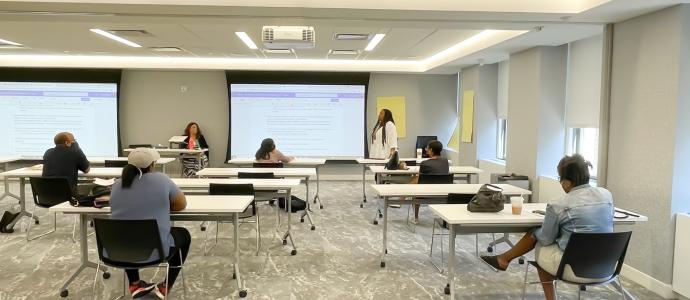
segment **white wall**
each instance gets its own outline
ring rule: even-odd
[[[528,176],[534,188],[538,176],[555,174],[557,165],[564,153],[564,124],[566,69],[567,49],[565,45],[558,47],[539,47],[512,54],[510,58],[509,79],[508,124],[506,168],[509,172]],[[539,200],[538,190],[534,190],[534,202]]]
[[[475,94],[474,102],[473,127],[473,135],[471,143],[460,142],[459,164],[463,165],[476,166],[479,159],[496,159],[497,111],[498,73],[498,64],[482,65],[478,65],[467,68],[461,70],[461,90],[459,94],[458,105],[458,114],[462,117],[462,100],[464,91],[472,90]]]
[[[625,263],[651,277],[649,282],[656,282],[656,288],[670,288],[672,272],[673,244],[673,216],[675,203],[688,203],[688,152],[689,126],[688,71],[688,23],[690,19],[688,5],[674,7],[614,24],[610,116],[610,120],[607,185],[613,194],[616,206],[639,212],[649,217],[649,222],[635,226]]]
[[[568,67],[566,99],[566,121],[567,127],[576,128],[598,128],[599,122],[600,101],[601,95],[601,85],[603,38],[602,34],[570,43],[568,46]]]
[[[221,71],[137,71],[124,70],[122,77],[120,112],[120,127],[123,146],[139,143],[167,144],[168,137],[182,133],[187,123],[191,121],[198,121],[211,148],[211,166],[224,166],[226,155],[228,132],[228,98],[225,73]],[[367,114],[367,132],[371,130],[376,119],[376,96],[406,96],[407,137],[398,139],[402,155],[409,157],[414,155],[414,146],[417,135],[437,135],[445,144],[453,130],[457,100],[457,75],[422,75],[372,74],[369,82]],[[331,175],[347,175],[339,178],[361,179],[361,168],[355,165],[329,165],[321,169],[325,179],[335,178]],[[186,91],[182,92],[180,86],[186,86]]]

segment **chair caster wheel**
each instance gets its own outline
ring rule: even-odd
[[[293,256],[297,254],[297,250],[293,249],[291,252],[292,257]]]
[[[448,284],[444,289],[444,293],[447,295],[451,294],[450,293],[450,287]]]
[[[69,293],[68,290],[64,290],[60,292],[60,297],[64,297],[63,298],[68,296]]]
[[[233,273],[232,275],[232,279],[236,279],[236,273]]]
[[[384,252],[385,254],[389,253],[387,251],[387,248]]]
[[[363,200],[363,202],[365,202],[366,204],[367,201],[365,197]]]
[[[300,222],[303,223],[304,223],[304,219],[300,219]]]
[[[206,231],[206,227],[200,227],[201,232],[202,231]]]
[[[39,225],[40,224],[39,220],[36,220],[34,221],[36,225]]]
[[[247,295],[247,291],[245,290],[243,290],[239,292],[240,299],[241,298],[245,298]]]
[[[287,245],[287,240],[284,240],[282,241],[283,245]]]
[[[586,291],[587,290],[587,286],[583,285],[582,285],[579,287],[580,291]]]
[[[525,263],[525,262],[524,258],[520,258],[518,262],[520,263],[518,264],[524,265]]]
[[[383,214],[379,213],[378,217],[379,215],[379,218],[383,218]]]
[[[108,272],[104,272],[102,275],[103,278],[105,279],[109,279],[111,276],[112,275]]]
[[[311,227],[312,232],[314,229],[315,231],[315,227],[313,224]]]
[[[487,252],[492,253],[493,251],[493,247],[487,247]]]
[[[385,268],[386,265],[385,262],[381,262],[380,265],[381,268]]]
[[[378,225],[378,221],[376,220],[374,220],[373,223],[374,225]]]
[[[322,205],[320,205],[320,209],[323,209],[325,207]]]

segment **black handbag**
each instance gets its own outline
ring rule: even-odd
[[[502,211],[507,200],[507,197],[502,194],[502,188],[498,186],[490,184],[483,184],[480,188],[477,194],[472,198],[470,202],[467,206],[467,210],[471,212],[498,212]]]
[[[385,166],[385,169],[390,170],[397,170],[399,166],[399,156],[398,151],[395,151],[388,161]]]

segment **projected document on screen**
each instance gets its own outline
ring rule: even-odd
[[[362,157],[364,153],[364,119],[365,85],[305,85],[283,84],[231,84],[231,97],[230,101],[231,117],[231,157],[253,157],[263,138],[273,138],[283,154],[307,157],[328,157],[341,158]]]
[[[117,116],[117,85],[113,83],[57,83],[35,82],[0,82],[0,138],[3,142],[3,147],[0,147],[0,155],[16,155],[28,158],[41,158],[46,149],[54,147],[53,138],[56,133],[64,131],[72,132],[86,156],[116,157],[118,153]]]

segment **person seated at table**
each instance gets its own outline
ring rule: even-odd
[[[187,256],[191,242],[191,237],[187,229],[180,227],[171,227],[170,212],[184,210],[187,204],[185,196],[167,175],[154,171],[154,164],[160,157],[159,153],[152,149],[138,148],[128,154],[128,163],[123,169],[121,179],[116,180],[112,187],[110,198],[111,214],[110,219],[121,219],[136,220],[155,219],[158,225],[164,252],[166,256],[173,254],[169,262],[171,267],[168,274],[168,282],[164,281],[158,284],[150,284],[140,279],[138,269],[125,269],[129,282],[129,290],[133,298],[139,298],[155,290],[155,294],[162,300],[174,284],[180,270],[177,266],[181,266]],[[152,254],[151,260],[158,259],[157,254]],[[181,260],[179,252],[182,256]]]
[[[540,267],[539,276],[545,293],[546,299],[555,299],[554,287],[551,282],[556,274],[564,251],[573,232],[597,233],[604,233],[613,232],[613,223],[614,207],[611,193],[607,189],[589,186],[590,175],[588,170],[593,166],[579,154],[571,156],[565,156],[559,163],[557,169],[561,186],[566,193],[560,200],[547,205],[546,212],[542,226],[528,233],[510,250],[498,256],[480,256],[484,261],[498,270],[505,271],[513,259],[520,257],[536,248],[535,257]],[[564,276],[577,279],[570,269],[566,268]]]
[[[443,149],[442,143],[436,140],[431,140],[427,145],[425,150],[429,157],[429,159],[425,160],[420,164],[419,169],[419,174],[434,175],[444,175],[449,174],[449,167],[448,160],[440,156]],[[420,204],[414,204],[414,218],[413,223],[416,224],[418,223]],[[412,180],[411,183],[417,184],[420,176],[416,175]]]
[[[73,196],[77,197],[79,194],[77,186],[78,176],[78,171],[88,173],[90,169],[90,163],[81,149],[78,144],[72,133],[68,132],[61,132],[55,135],[54,140],[55,147],[49,149],[44,153],[42,175],[44,177],[64,177],[68,180]]]
[[[286,156],[276,148],[274,141],[270,138],[266,138],[261,142],[261,146],[257,151],[255,155],[256,161],[260,163],[288,163],[295,158],[291,156]]]
[[[197,172],[207,166],[208,166],[210,155],[209,147],[203,135],[199,126],[196,122],[190,122],[186,127],[184,133],[186,137],[184,141],[180,145],[180,149],[188,149],[192,150],[207,149],[199,158],[183,158],[182,161],[184,177],[195,177]]]

